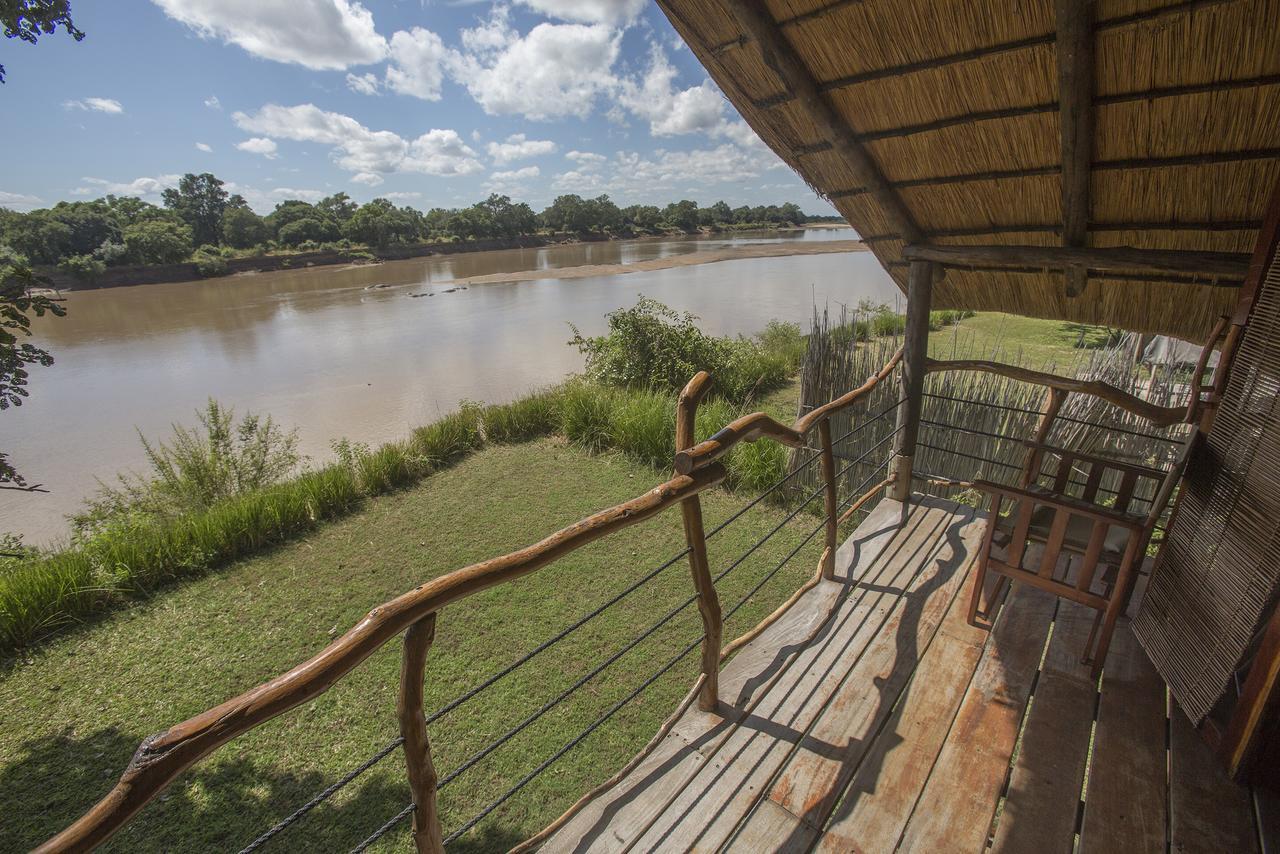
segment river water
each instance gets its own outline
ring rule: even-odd
[[[330,267],[191,282],[66,293],[67,317],[35,321],[35,342],[53,352],[53,367],[32,369],[29,401],[0,415],[1,446],[30,481],[44,484],[49,494],[0,492],[0,531],[21,532],[30,544],[52,544],[67,536],[66,518],[95,487],[95,477],[110,481],[119,470],[142,470],[144,461],[137,433],[165,439],[173,422],[193,424],[195,411],[210,395],[233,407],[272,415],[282,426],[299,428],[301,450],[317,462],[331,458],[330,441],[343,436],[373,445],[394,439],[455,409],[460,399],[502,403],[582,369],[582,357],[567,342],[572,322],[588,335],[605,330],[605,313],[634,303],[640,293],[699,316],[703,329],[714,334],[753,334],[774,318],[808,324],[814,307],[896,300],[899,292],[868,251],[735,260],[627,274],[476,285],[446,293],[452,279],[495,273],[632,262],[763,241],[849,239],[848,229],[810,229],[798,232],[745,234],[728,239],[624,241],[431,257],[353,268]]]

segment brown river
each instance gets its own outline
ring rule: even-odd
[[[144,465],[138,434],[167,438],[172,423],[194,424],[194,412],[210,395],[236,408],[269,414],[286,427],[298,427],[302,452],[318,463],[331,458],[330,441],[344,437],[374,445],[397,438],[455,408],[461,399],[501,403],[557,381],[582,368],[582,357],[566,343],[573,322],[587,335],[604,331],[606,312],[633,304],[641,294],[698,315],[706,332],[752,335],[774,318],[808,325],[814,307],[855,305],[861,298],[893,303],[899,292],[868,251],[741,259],[619,274],[478,284],[448,292],[455,280],[506,273],[640,262],[772,242],[848,240],[853,234],[846,229],[808,229],[803,231],[700,239],[624,241],[430,257],[362,267],[328,267],[193,282],[68,292],[66,318],[36,320],[34,341],[54,353],[53,367],[32,369],[29,401],[0,415],[1,446],[31,483],[42,483],[49,493],[0,492],[0,531],[19,531],[32,544],[53,544],[67,537],[67,519],[101,480]]]

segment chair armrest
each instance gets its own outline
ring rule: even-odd
[[[1067,496],[1056,494],[1040,488],[1023,488],[1007,486],[982,480],[974,481],[974,488],[989,494],[1000,495],[1016,500],[1028,500],[1034,503],[1066,510],[1074,514],[1085,516],[1108,524],[1126,528],[1140,533],[1146,526],[1147,518],[1132,514],[1119,512],[1107,507]]]
[[[1129,462],[1120,461],[1105,457],[1083,453],[1029,440],[1023,440],[1022,444],[1029,449],[1038,450],[1061,455],[1069,455],[1077,459],[1110,467],[1118,470],[1134,472],[1140,476],[1151,478],[1159,481],[1164,479],[1169,472]]]

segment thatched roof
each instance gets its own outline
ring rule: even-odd
[[[1253,248],[1269,193],[1280,177],[1280,0],[1197,0],[1190,2],[1047,0],[659,0],[659,5],[731,101],[764,141],[855,226],[901,287],[907,282],[906,244],[1109,247],[1247,253]],[[1204,339],[1216,318],[1233,307],[1241,276],[1141,270],[1075,273],[1040,266],[951,266],[934,289],[935,306],[1008,311]]]

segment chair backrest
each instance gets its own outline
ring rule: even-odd
[[[1170,501],[1186,469],[1191,454],[1200,436],[1199,426],[1193,424],[1153,498],[1147,519],[1147,530],[1154,528],[1165,508]]]

